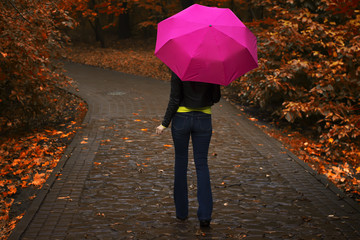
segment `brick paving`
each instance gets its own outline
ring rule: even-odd
[[[169,129],[161,136],[156,136],[154,130],[161,120],[167,104],[170,87],[169,83],[156,80],[78,64],[67,63],[68,74],[79,82],[79,94],[89,103],[89,111],[81,129],[67,150],[54,172],[38,195],[22,220],[15,229],[9,239],[352,239],[360,239],[360,209],[358,204],[347,198],[323,177],[318,175],[275,140],[269,137],[249,121],[231,104],[223,100],[213,108],[213,124],[214,132],[210,148],[209,163],[214,199],[213,221],[210,230],[200,230],[196,216],[196,176],[193,162],[190,158],[188,175],[189,187],[190,216],[188,220],[181,222],[175,219],[172,196],[173,164],[174,151]]]

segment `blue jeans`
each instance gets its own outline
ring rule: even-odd
[[[200,112],[189,112],[187,113],[176,113],[172,120],[172,133],[175,149],[175,166],[174,189],[174,198],[176,210],[176,216],[180,218],[186,218],[188,215],[188,193],[187,178],[188,156],[189,139],[192,138],[193,149],[197,178],[197,197],[199,206],[198,208],[197,215],[199,220],[211,220],[213,204],[208,163],[208,151],[212,133],[212,128],[211,115]]]

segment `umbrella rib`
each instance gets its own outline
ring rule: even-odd
[[[216,46],[218,50],[218,53],[221,54],[222,54],[221,47],[220,49],[220,44],[218,40],[219,34],[219,30],[215,28],[213,29],[215,30],[211,30],[215,32],[214,37],[216,42]],[[221,55],[221,60],[223,60],[219,62],[221,62],[223,79],[225,79],[226,78],[225,73],[225,65],[223,59],[224,61],[224,57],[225,56]]]

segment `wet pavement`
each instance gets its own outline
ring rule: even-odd
[[[170,87],[169,83],[78,64],[65,64],[70,76],[79,82],[79,94],[89,103],[89,111],[84,122],[82,130],[78,133],[52,176],[42,190],[14,232],[10,239],[360,239],[360,213],[358,204],[345,197],[331,184],[319,176],[276,141],[265,134],[242,115],[235,107],[223,100],[213,108],[213,125],[214,131],[209,153],[209,163],[214,201],[213,220],[209,230],[200,229],[196,214],[197,205],[196,194],[196,175],[192,158],[189,159],[188,179],[189,183],[189,219],[183,222],[176,219],[172,195],[174,149],[169,129],[161,136],[155,135],[155,127],[159,125],[167,105]]]

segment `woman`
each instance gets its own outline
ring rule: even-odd
[[[199,82],[181,81],[175,73],[172,73],[171,82],[171,91],[168,106],[162,124],[156,128],[156,134],[161,134],[169,125],[172,120],[171,130],[175,148],[175,163],[174,186],[174,198],[176,210],[176,217],[181,220],[187,219],[188,215],[188,196],[187,177],[188,155],[188,148],[190,135],[192,139],[194,158],[197,176],[197,197],[199,205],[197,214],[201,227],[209,227],[210,225],[213,204],[212,197],[209,172],[207,160],[210,141],[212,133],[211,112],[211,106],[215,103],[219,102],[221,95],[219,85]]]

